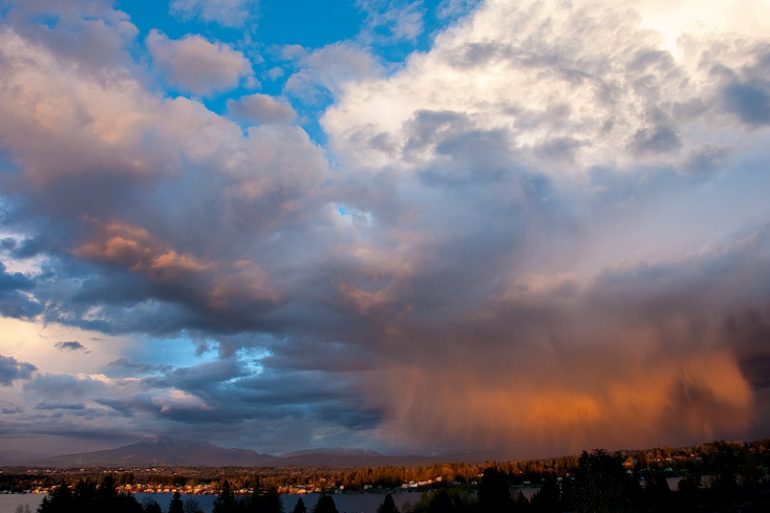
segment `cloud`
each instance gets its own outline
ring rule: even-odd
[[[156,67],[171,85],[183,91],[199,95],[208,95],[236,87],[241,80],[252,75],[251,65],[244,55],[227,44],[210,42],[198,35],[187,35],[180,39],[170,39],[157,30],[151,30],[147,37],[146,43]]]
[[[144,373],[167,372],[173,369],[173,366],[166,364],[152,364],[131,362],[124,358],[119,358],[119,359],[109,362],[108,366],[115,369],[110,369],[113,371],[117,370],[119,372],[126,371],[132,373]]]
[[[81,350],[83,351],[87,351],[87,349],[84,345],[77,341],[61,341],[54,344],[58,349],[69,351],[77,351]]]
[[[105,66],[121,66],[132,67],[132,60],[127,47],[140,32],[125,12],[111,8],[111,2],[100,0],[86,2],[41,0],[37,1],[9,0],[5,5],[4,16],[8,23],[21,35],[31,42],[44,45],[60,58],[77,61],[81,72],[99,74]]]
[[[239,98],[238,100],[227,100],[227,108],[229,115],[253,124],[289,124],[293,122],[296,116],[296,113],[289,103],[274,98],[268,95],[258,94],[253,94]]]
[[[0,355],[0,385],[8,387],[12,385],[15,380],[26,380],[31,379],[33,372],[37,370],[35,366],[27,362],[21,362],[12,357]]]
[[[95,378],[91,376],[82,376],[66,374],[38,373],[35,377],[24,385],[24,390],[42,397],[46,399],[54,398],[58,401],[76,401],[89,396],[102,392],[107,388],[107,384],[103,380]]]
[[[480,4],[480,0],[442,0],[436,8],[436,16],[441,19],[454,18],[465,15]]]
[[[382,43],[392,43],[402,41],[415,41],[423,31],[424,6],[421,0],[414,1],[392,0],[356,0],[357,7],[366,13],[365,27],[359,37],[365,44]]]
[[[258,0],[172,0],[170,4],[170,13],[184,20],[197,18],[203,21],[217,23],[226,27],[242,27],[250,17],[254,15],[258,8]]]
[[[34,407],[38,410],[69,410],[76,411],[83,410],[87,407],[82,403],[57,403],[41,402]]]
[[[11,294],[7,303],[44,321],[135,337],[136,342],[94,372],[27,371],[22,411],[14,415],[13,432],[102,433],[178,432],[266,449],[350,443],[403,450],[490,449],[515,457],[571,452],[592,446],[618,447],[687,443],[711,438],[762,435],[770,406],[762,393],[770,319],[770,290],[760,277],[770,273],[767,132],[761,119],[766,33],[753,7],[725,17],[723,6],[679,2],[660,11],[659,3],[589,2],[483,2],[436,35],[431,47],[386,71],[372,52],[348,42],[317,49],[283,48],[296,67],[283,93],[308,105],[329,105],[320,121],[328,144],[319,147],[293,119],[292,107],[271,96],[251,95],[229,101],[228,114],[256,124],[245,129],[196,100],[150,90],[136,62],[80,66],[89,56],[61,53],[12,25],[0,31],[0,141],[16,172],[2,174],[4,227],[21,235],[3,257],[40,259],[39,270],[24,275],[1,269],[0,294]],[[251,71],[238,51],[191,36],[177,41],[153,31],[146,41],[160,48],[155,63],[172,81],[176,53],[204,54],[233,65],[212,80],[193,63],[180,89],[202,95],[237,85]],[[160,346],[163,339],[180,348],[209,348],[170,363]],[[84,405],[84,409],[35,409],[39,405]],[[710,29],[693,32],[692,22]]]
[[[0,313],[6,316],[21,318],[32,318],[41,313],[43,308],[31,293],[35,286],[34,281],[23,274],[18,272],[12,273],[7,273],[4,264],[0,263]]]
[[[7,415],[13,415],[21,413],[25,410],[18,405],[10,402],[2,401],[0,404],[0,413]]]
[[[304,49],[292,47],[284,50],[288,57],[295,60],[299,69],[288,78],[284,86],[284,91],[304,102],[315,104],[321,103],[327,95],[336,96],[341,92],[347,83],[368,79],[379,75],[382,71],[381,67],[376,58],[366,50],[352,43],[344,42],[331,44],[308,53]]]

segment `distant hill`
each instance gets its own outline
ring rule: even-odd
[[[12,466],[23,465],[43,457],[42,455],[23,451],[13,450],[0,450],[0,466]]]
[[[352,467],[382,466],[384,465],[409,466],[433,463],[433,459],[421,456],[394,456],[384,455],[377,452],[359,449],[333,448],[322,448],[297,451],[281,455],[277,459],[276,465],[285,466]]]
[[[77,467],[84,467],[187,466],[262,466],[271,465],[275,457],[249,450],[223,448],[209,443],[165,437],[156,437],[118,448],[91,452],[64,455],[28,462],[30,466],[70,468]]]
[[[266,467],[360,467],[390,465],[407,466],[433,463],[435,459],[418,456],[390,456],[360,449],[330,448],[303,450],[276,456],[243,449],[223,448],[210,443],[166,437],[155,437],[129,445],[107,450],[63,455],[41,459],[18,454],[4,462],[0,452],[0,465],[12,466],[19,465],[38,467],[72,468],[91,467],[157,467],[161,466]]]

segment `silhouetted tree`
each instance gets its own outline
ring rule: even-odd
[[[509,484],[506,476],[496,469],[491,467],[484,470],[479,486],[478,495],[478,504],[480,513],[509,513],[513,508],[513,501],[510,492]]]
[[[184,513],[184,505],[179,491],[174,492],[169,506],[168,513]]]
[[[43,501],[38,509],[38,513],[100,513],[104,512],[117,513],[143,513],[143,509],[132,495],[116,493],[114,478],[108,474],[98,488],[93,481],[81,480],[76,485],[73,494],[63,482],[49,497]]]
[[[555,477],[549,476],[544,479],[541,489],[532,497],[532,510],[536,513],[557,513],[563,510],[561,504],[561,497],[559,485]]]
[[[313,513],[338,513],[336,506],[332,497],[323,493],[319,498],[313,510]]]
[[[159,503],[153,500],[147,500],[144,505],[144,513],[164,513]]]
[[[645,481],[645,487],[642,494],[643,503],[646,508],[657,513],[665,513],[674,509],[674,502],[668,482],[664,473],[656,468],[648,472]]]
[[[735,498],[738,492],[737,475],[739,464],[739,457],[737,448],[733,445],[725,442],[716,442],[714,446],[715,451],[711,459],[714,471],[714,479],[710,488],[713,499],[717,502],[730,502]]]
[[[590,454],[584,451],[579,460],[579,465],[575,485],[575,508],[577,513],[623,513],[635,511],[634,491],[632,484],[623,467],[621,457],[617,455],[612,456],[601,450],[597,449]]]
[[[443,488],[429,494],[424,494],[420,500],[414,507],[412,513],[468,513],[474,510],[476,505],[475,498],[475,494],[471,494],[457,489],[451,489]]]
[[[239,505],[231,489],[230,484],[226,479],[223,483],[221,493],[214,502],[212,513],[238,513]]]
[[[305,504],[302,498],[300,497],[295,505],[293,509],[293,513],[307,513],[307,509]]]
[[[389,492],[385,497],[383,502],[378,508],[377,513],[399,513],[392,496]]]
[[[49,496],[45,497],[38,509],[38,513],[52,513],[68,511],[72,511],[74,502],[73,496],[72,492],[63,480],[55,489],[53,489]]]
[[[520,490],[514,499],[513,506],[513,513],[529,513],[532,509],[531,504]]]
[[[271,488],[264,492],[260,498],[260,513],[284,513],[283,504],[280,496],[274,488]]]
[[[197,500],[189,498],[184,502],[184,513],[204,513]]]

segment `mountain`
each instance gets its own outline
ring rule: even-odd
[[[23,465],[29,462],[41,459],[44,456],[40,454],[14,450],[0,450],[0,466],[12,466]]]
[[[154,437],[132,444],[113,449],[43,458],[22,454],[13,454],[4,459],[0,452],[0,466],[25,465],[35,467],[77,468],[86,467],[157,467],[161,466],[258,467],[365,467],[389,465],[408,466],[436,463],[437,458],[418,456],[391,456],[361,449],[329,448],[303,450],[275,456],[244,449],[223,448],[210,443],[167,437]]]
[[[399,466],[410,466],[434,463],[434,459],[421,456],[396,456],[384,455],[374,451],[344,448],[321,448],[319,449],[307,449],[284,454],[278,457],[275,465],[282,466],[350,467],[367,467],[388,465]]]
[[[164,466],[213,466],[217,467],[234,466],[265,466],[272,465],[275,457],[249,450],[223,448],[209,443],[165,437],[155,437],[129,445],[113,449],[82,453],[64,455],[28,462],[30,466],[49,467],[141,467]]]

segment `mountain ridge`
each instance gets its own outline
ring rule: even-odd
[[[17,466],[71,468],[98,467],[167,467],[171,466],[208,467],[351,467],[390,465],[405,466],[433,463],[435,458],[413,455],[400,456],[384,455],[375,451],[355,448],[328,448],[306,449],[285,453],[277,456],[246,449],[220,447],[209,442],[162,436],[146,438],[138,442],[110,449],[59,455],[50,457],[4,458],[0,455],[0,466]]]

